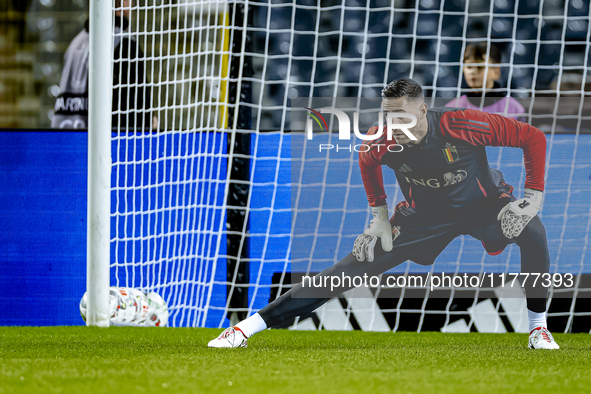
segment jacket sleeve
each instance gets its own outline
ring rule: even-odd
[[[387,151],[385,129],[384,125],[384,135],[375,141],[365,141],[362,148],[359,153],[359,163],[363,184],[366,192],[369,205],[373,207],[385,205],[387,197],[384,187],[381,164],[382,157]],[[368,136],[377,133],[378,127],[374,126],[368,132]]]
[[[523,150],[526,175],[525,188],[544,191],[544,183],[546,152],[546,137],[542,131],[526,123],[520,122],[514,119],[470,109],[465,110],[445,112],[442,116],[440,123],[442,135],[463,140],[473,145],[515,147]]]

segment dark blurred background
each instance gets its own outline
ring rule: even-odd
[[[493,41],[503,52],[501,82],[515,98],[555,94],[560,74],[562,90],[580,91],[589,63],[589,0],[470,0],[270,0],[266,2],[251,2],[249,38],[252,52],[247,53],[253,66],[252,96],[253,122],[260,130],[280,130],[287,97],[377,97],[386,82],[404,76],[411,76],[425,86],[427,97],[455,97],[464,86],[461,74],[461,54],[467,42]],[[59,82],[64,53],[70,41],[82,28],[87,15],[87,0],[0,0],[0,127],[44,128],[49,126]],[[208,109],[197,107],[205,100],[200,93],[210,87],[206,79],[213,73],[197,66],[204,50],[220,49],[220,17],[201,10],[201,1],[183,0],[138,0],[138,6],[159,6],[149,12],[138,12],[132,21],[132,33],[155,31],[155,40],[137,35],[147,57],[148,76],[152,82],[165,84],[155,90],[154,105],[160,104],[160,118],[170,125]],[[167,53],[191,54],[183,60],[166,57]],[[209,59],[215,73],[220,61]],[[209,25],[215,30],[195,30]],[[163,55],[158,61],[149,59]],[[163,33],[161,26],[169,30]]]

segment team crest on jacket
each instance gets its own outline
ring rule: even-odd
[[[451,164],[455,162],[459,161],[459,157],[458,152],[456,147],[451,145],[450,143],[446,143],[444,150],[443,148],[443,153],[448,164]]]

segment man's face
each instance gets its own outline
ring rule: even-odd
[[[489,63],[488,64],[488,73],[486,69],[486,61],[482,59],[469,58],[464,61],[464,66],[463,68],[464,76],[469,87],[475,89],[481,89],[485,87],[490,90],[494,86],[494,82],[500,78],[500,68]]]
[[[426,130],[421,130],[421,121],[426,115],[427,111],[427,107],[423,99],[407,99],[406,97],[399,98],[383,98],[382,103],[383,110],[385,115],[388,113],[406,113],[414,115],[418,122],[412,127],[407,129],[418,139],[416,141],[412,141],[402,130],[394,129],[394,136],[398,144],[419,143],[426,133]],[[394,118],[393,122],[398,124],[411,123],[411,118]]]

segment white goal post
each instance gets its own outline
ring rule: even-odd
[[[109,327],[109,288],[110,242],[111,182],[111,118],[112,86],[104,81],[112,81],[112,62],[113,46],[108,34],[112,28],[112,0],[91,0],[89,14],[90,23],[89,68],[89,91],[88,156],[88,174],[87,255],[87,282],[88,304],[86,324],[90,326]]]
[[[591,149],[589,107],[590,6],[587,0],[501,1],[451,0],[293,0],[289,1],[215,0],[134,0],[127,37],[137,44],[135,53],[119,54],[130,59],[129,75],[143,71],[141,78],[117,86],[135,92],[127,106],[114,109],[113,115],[125,114],[139,95],[150,93],[150,105],[139,112],[157,120],[157,129],[132,130],[122,123],[101,135],[101,144],[89,133],[89,149],[111,152],[113,164],[98,177],[89,172],[89,179],[112,184],[107,194],[89,193],[89,290],[121,285],[159,292],[168,303],[171,326],[228,326],[231,316],[248,316],[289,288],[291,272],[315,272],[337,262],[350,252],[355,238],[371,220],[355,154],[337,157],[335,152],[315,155],[292,123],[292,98],[378,98],[385,83],[400,77],[412,77],[424,87],[430,107],[471,92],[462,77],[465,50],[470,43],[496,44],[502,54],[498,93],[519,99],[525,110],[522,119],[543,128],[548,140],[545,205],[539,213],[548,233],[552,272],[572,272],[577,278],[574,289],[554,288],[550,293],[549,321],[566,332],[591,329],[591,310],[584,301],[591,295],[586,282],[591,270],[589,243],[591,232],[591,202],[586,174]],[[404,292],[393,301],[383,301],[379,290],[361,303],[348,295],[295,323],[292,328],[336,328],[325,316],[342,316],[339,327],[381,330],[483,330],[479,315],[490,313],[509,330],[522,331],[523,302],[505,302],[510,296],[497,291],[491,299],[477,291],[469,301],[458,301],[450,288],[451,295],[440,304],[425,294]],[[404,274],[519,272],[519,249],[511,245],[501,256],[488,256],[476,240],[461,236],[428,268],[406,262],[391,273]],[[520,198],[525,176],[520,150],[489,148],[490,166],[502,170]],[[102,232],[91,234],[91,198],[100,203]],[[403,198],[391,175],[386,175],[389,209]],[[112,22],[102,20],[100,29],[117,37]],[[94,260],[99,254],[103,264],[94,277]],[[90,105],[98,91],[91,78]],[[96,9],[105,7],[105,0],[90,0]],[[328,129],[336,133],[336,119],[328,119]],[[331,133],[318,135],[315,141],[330,140]],[[102,75],[103,89],[113,77]],[[105,98],[103,110],[112,104]]]

